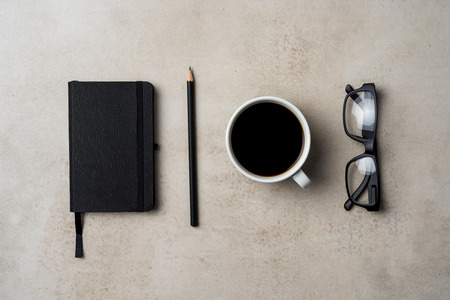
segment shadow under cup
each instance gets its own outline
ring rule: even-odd
[[[293,112],[289,106],[296,108],[285,100],[273,97],[261,97],[250,101],[237,110],[230,122],[227,132],[227,145],[230,156],[236,167],[246,176],[258,181],[269,182],[279,181],[291,176],[299,170],[309,152],[309,128],[306,123],[308,143],[305,143],[305,130],[299,117],[304,118],[299,111]]]

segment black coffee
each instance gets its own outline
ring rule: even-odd
[[[303,137],[302,127],[298,119],[290,110],[283,106],[275,103],[267,102],[262,102],[249,107],[242,112],[236,120],[231,133],[231,146],[235,156],[239,163],[248,171],[257,175],[264,176],[275,176],[285,172],[296,163],[302,151]]]

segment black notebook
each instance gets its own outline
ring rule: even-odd
[[[69,85],[69,140],[70,162],[70,211],[75,213],[75,221],[77,235],[76,242],[76,257],[82,257],[82,235],[81,212],[142,212],[151,210],[154,206],[154,113],[153,109],[154,101],[154,93],[153,86],[147,82],[87,82],[71,81]]]

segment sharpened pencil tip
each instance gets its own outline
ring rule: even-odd
[[[192,82],[194,81],[193,76],[191,69],[191,67],[189,67],[188,76],[187,82],[188,80],[188,82]]]

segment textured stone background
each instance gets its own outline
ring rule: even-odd
[[[450,292],[449,190],[450,94],[450,3],[446,1],[129,1],[45,1],[1,1],[0,6],[0,292],[1,299],[53,299],[82,298],[105,299],[291,299],[314,298],[339,299],[445,299]],[[161,145],[157,155],[157,209],[149,213],[85,214],[85,259],[74,259],[74,220],[69,211],[67,85],[69,80],[149,80],[156,88],[156,141]],[[238,173],[227,157],[224,139],[227,123],[234,110],[245,101],[264,94],[285,98],[299,107],[309,121],[313,138],[311,154],[304,168],[314,183],[304,191],[291,180],[276,184],[255,183]],[[362,146],[347,137],[342,128],[341,111],[347,82],[358,88],[365,82],[376,82],[379,99],[379,144],[383,209],[375,214],[358,208],[346,213],[342,206],[345,200],[344,169],[346,162],[363,151]],[[194,68],[197,86],[200,228],[189,227],[186,80],[188,65]]]

